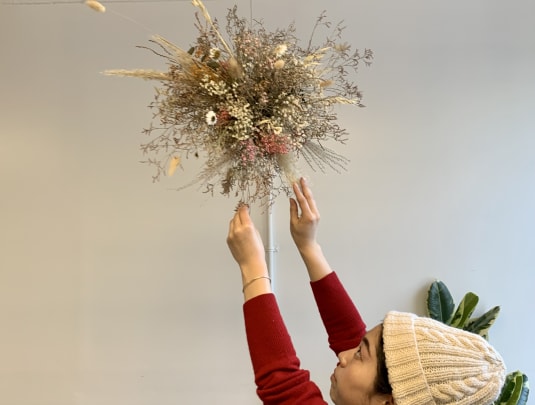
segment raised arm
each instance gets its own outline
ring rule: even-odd
[[[247,339],[257,387],[257,393],[264,404],[283,405],[297,404],[326,405],[319,389],[310,379],[309,372],[300,368],[300,363],[285,325],[275,298],[271,291],[262,240],[249,215],[248,207],[242,206],[237,211],[230,223],[227,242],[233,256],[241,270],[245,303],[243,307]]]
[[[329,265],[316,238],[320,215],[311,190],[305,179],[301,179],[299,184],[295,183],[293,187],[295,199],[290,199],[290,227],[292,237],[307,269],[317,306],[328,335],[329,343],[332,350],[337,354],[341,352],[358,346],[366,331],[366,326],[353,302],[340,281]]]
[[[246,301],[259,295],[273,292],[271,288],[263,243],[260,235],[249,215],[249,208],[245,205],[241,205],[237,210],[229,225],[229,232],[227,238],[227,243],[232,254],[239,266],[241,271],[244,299]]]
[[[320,215],[311,191],[305,179],[301,178],[299,184],[293,183],[293,190],[296,198],[290,198],[290,231],[295,244],[305,264],[309,275],[310,281],[318,281],[332,272],[319,244],[316,239],[316,234],[320,219]]]

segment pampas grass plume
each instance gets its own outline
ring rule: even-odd
[[[103,13],[106,11],[106,7],[98,1],[96,0],[86,0],[85,3],[86,5],[92,9],[97,12]]]

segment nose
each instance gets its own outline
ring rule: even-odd
[[[349,352],[350,351],[343,351],[339,353],[337,357],[338,357],[339,361],[337,364],[337,366],[344,367],[348,364],[347,363],[346,357]]]

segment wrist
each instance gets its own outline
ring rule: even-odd
[[[269,276],[265,275],[261,276],[255,277],[243,283],[242,292],[245,293],[245,290],[249,287],[254,283],[258,281],[266,280],[270,282],[268,283],[271,283],[271,279]]]
[[[242,292],[244,296],[244,300],[247,301],[257,296],[270,293],[272,292],[271,283],[271,279],[268,275],[255,277],[243,283]]]
[[[240,266],[241,273],[242,279],[242,283],[244,284],[254,278],[264,276],[269,276],[269,272],[265,260],[260,262],[245,263]]]
[[[324,255],[320,245],[315,242],[313,244],[309,244],[308,246],[299,248],[299,252],[307,269],[310,281],[314,282],[319,280],[323,278],[327,275],[331,273],[332,271],[328,262]]]
[[[323,253],[321,247],[318,242],[314,241],[309,243],[308,243],[297,246],[297,248],[301,256],[305,259],[309,257],[312,258],[316,257],[319,255],[323,255]]]

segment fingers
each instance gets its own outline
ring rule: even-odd
[[[249,207],[246,205],[241,205],[241,206],[237,208],[235,213],[233,217],[232,217],[230,221],[230,226],[232,230],[236,226],[240,226],[246,224],[251,223],[251,219],[249,213]]]
[[[235,217],[237,218],[242,225],[252,222],[249,213],[249,206],[244,204],[245,205],[242,205],[237,209]]]
[[[307,210],[308,206],[308,204],[307,200],[300,187],[298,183],[293,183],[293,189],[298,205],[302,212]]]
[[[249,214],[249,207],[246,205],[242,205],[236,209],[236,211],[234,215],[231,219],[229,223],[229,230],[227,240],[233,239],[245,231],[249,228],[256,229],[252,220]]]
[[[293,183],[293,190],[298,204],[300,209],[301,209],[302,215],[312,215],[316,216],[318,213],[317,208],[312,192],[304,178],[301,178],[299,183]]]
[[[306,181],[304,178],[301,178],[301,187],[303,191],[303,193],[307,201],[309,207],[312,212],[317,216],[318,212],[316,204],[314,199],[313,194]]]
[[[231,237],[231,235],[235,234],[236,230],[241,226],[248,216],[248,207],[244,205],[239,207],[229,222],[229,230],[227,240]]]
[[[293,219],[298,219],[298,206],[296,201],[294,198],[290,198],[290,217],[293,221]]]

